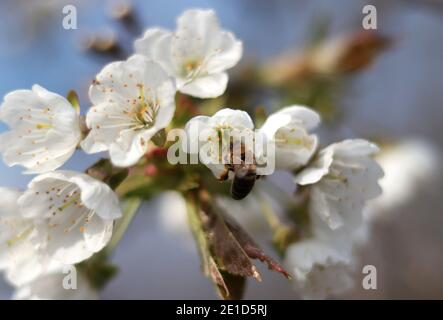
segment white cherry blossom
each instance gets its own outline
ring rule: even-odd
[[[309,133],[309,131],[317,127],[320,122],[320,116],[314,111],[306,107],[293,105],[284,108],[270,115],[260,129],[266,136],[270,140],[275,141],[275,160],[277,169],[296,169],[306,164],[312,156],[316,150],[318,142],[317,136]]]
[[[18,200],[22,214],[25,218],[32,219],[34,224],[34,231],[31,238],[43,258],[54,259],[64,264],[74,264],[82,261],[104,248],[111,238],[114,219],[121,217],[121,211],[117,197],[107,185],[87,175],[69,171],[55,171],[35,177],[29,184],[28,188]]]
[[[176,79],[178,90],[183,93],[200,98],[210,98],[222,95],[226,89],[228,78],[226,71],[236,65],[242,56],[242,43],[236,39],[232,33],[221,29],[218,19],[214,11],[210,10],[192,9],[184,12],[177,20],[177,28],[174,33],[160,28],[152,28],[147,30],[143,37],[135,41],[135,51],[148,57],[158,62]]]
[[[221,179],[226,172],[225,164],[230,163],[229,154],[231,149],[229,136],[236,137],[245,136],[249,141],[253,141],[253,131],[254,125],[252,120],[248,114],[244,111],[225,108],[215,113],[212,117],[206,116],[197,116],[191,119],[186,125],[185,129],[187,133],[188,144],[183,147],[189,153],[194,154],[198,154],[200,161],[209,168],[217,179]],[[252,148],[255,146],[249,146]]]
[[[24,218],[21,214],[18,204],[18,199],[23,194],[19,190],[1,187],[0,192],[2,195],[2,201],[0,204],[0,270],[4,271],[7,281],[14,285],[21,285],[32,280],[44,272],[46,267],[38,257],[35,245],[31,242],[31,237],[34,231],[34,225],[32,220]]]
[[[0,270],[4,272],[7,282],[15,287],[23,285],[30,282],[45,273],[60,267],[60,263],[47,257],[42,257],[37,250],[38,246],[31,240],[35,233],[35,225],[33,220],[23,217],[17,201],[23,193],[16,189],[0,187],[0,192],[3,198],[0,204]]]
[[[97,76],[89,91],[89,95],[93,105],[86,115],[86,124],[91,130],[81,145],[84,150],[89,153],[95,153],[108,150],[113,164],[117,166],[125,167],[133,165],[146,153],[150,139],[160,130],[166,128],[172,119],[175,109],[175,86],[172,78],[170,78],[160,65],[140,55],[135,55],[125,61],[108,64]]]
[[[380,180],[380,184],[383,190],[383,194],[371,203],[370,208],[366,212],[370,218],[380,218],[399,206],[405,205],[431,188],[436,180],[440,178],[441,174],[441,160],[442,156],[436,146],[423,139],[417,138],[409,138],[392,145],[386,147],[377,155],[376,159],[385,172],[385,176]]]
[[[5,96],[4,101],[0,109],[0,120],[4,122],[9,126],[10,130],[0,135],[0,151],[3,155],[4,162],[9,166],[20,165],[27,169],[26,173],[42,173],[57,169],[65,163],[73,154],[81,139],[78,110],[71,105],[64,97],[46,90],[38,85],[34,85],[31,90],[18,90],[11,92]]]
[[[355,262],[352,254],[348,251],[337,248],[331,243],[314,238],[301,241],[293,244],[287,249],[285,263],[289,270],[294,277],[293,282],[294,289],[305,299],[322,299],[343,293],[353,287],[354,283],[352,273],[355,268]]]
[[[378,181],[383,175],[381,167],[370,157],[378,151],[378,146],[365,140],[356,139],[348,140],[333,144],[320,151],[313,164],[301,171],[294,179],[297,184],[310,186],[310,210],[312,215],[320,217],[330,229],[337,229],[348,225],[352,229],[360,225],[362,218],[362,212],[367,201],[376,197],[382,193]]]

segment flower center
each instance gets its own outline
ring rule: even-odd
[[[81,202],[81,193],[80,189],[77,185],[68,183],[69,184],[56,185],[46,190],[46,196],[50,203],[49,210],[51,214],[48,221],[49,228],[62,228],[63,232],[67,233],[77,227],[79,227],[80,232],[85,232],[86,227],[95,212],[87,207]]]
[[[141,124],[146,127],[152,127],[154,124],[158,113],[159,107],[159,103],[151,98],[145,96],[145,89],[143,84],[138,84],[137,86],[139,89],[139,102],[136,107],[135,117],[137,121]]]
[[[303,132],[300,132],[295,129],[285,130],[287,129],[281,129],[276,132],[274,139],[277,144],[279,147],[290,146],[301,146],[305,148],[310,149],[312,146],[313,141],[310,137],[306,135],[305,136]]]
[[[193,58],[195,59],[190,59],[185,62],[183,66],[182,73],[186,78],[191,79],[195,79],[199,74],[201,70],[202,63],[202,59]]]

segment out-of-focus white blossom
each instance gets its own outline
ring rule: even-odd
[[[384,177],[380,180],[380,184],[383,190],[383,194],[372,202],[369,208],[366,212],[370,218],[380,217],[380,215],[415,198],[426,185],[430,185],[436,176],[441,170],[440,162],[441,156],[435,146],[425,141],[418,139],[410,139],[388,147],[382,150],[376,158],[383,169],[385,173]]]
[[[160,28],[149,28],[142,37],[135,42],[135,51],[148,57],[158,62],[176,79],[178,90],[183,93],[200,98],[210,98],[222,95],[226,89],[228,78],[226,71],[236,65],[242,56],[242,43],[236,39],[232,33],[222,30],[215,12],[211,10],[192,9],[184,12],[177,20],[177,28],[174,33]]]
[[[355,228],[361,223],[363,209],[367,201],[376,197],[382,193],[378,181],[383,175],[383,171],[377,163],[370,157],[378,151],[378,146],[365,140],[356,139],[348,140],[333,144],[320,151],[314,162],[295,177],[295,182],[301,185],[310,185],[310,211],[321,218],[330,229],[337,229],[344,226]]]
[[[9,239],[8,235],[13,232],[22,229],[22,224],[17,225],[13,223],[13,219],[19,216],[19,207],[17,203],[19,197],[21,196],[22,192],[19,190],[11,188],[0,187],[0,192],[2,196],[2,200],[0,203],[0,226],[1,230],[0,235],[2,249],[11,247],[12,243]],[[0,250],[0,266],[2,266],[4,250]]]
[[[3,160],[8,166],[21,165],[27,169],[26,173],[42,173],[57,169],[65,163],[73,154],[81,139],[78,110],[71,105],[64,97],[46,90],[38,85],[34,85],[31,90],[16,90],[6,95],[0,110],[0,120],[4,122],[9,126],[10,130],[0,135],[0,151],[3,155]]]
[[[35,177],[29,184],[28,188],[18,200],[23,217],[33,220],[34,226],[31,238],[42,258],[54,259],[64,264],[73,264],[83,261],[102,249],[111,238],[114,219],[121,217],[121,211],[117,197],[107,185],[87,175],[69,171],[55,171]]]
[[[98,75],[89,90],[89,96],[93,105],[86,115],[86,122],[90,132],[81,145],[84,150],[89,153],[95,153],[103,151],[109,151],[111,160],[114,165],[124,167],[134,165],[147,151],[149,142],[154,135],[169,124],[173,117],[175,109],[175,87],[174,82],[159,64],[139,55],[131,56],[127,61],[109,63]]]
[[[294,275],[294,287],[305,298],[319,299],[341,294],[353,287],[354,283],[352,275],[356,265],[356,259],[353,252],[355,245],[364,226],[362,217],[367,201],[379,195],[381,191],[378,181],[383,175],[382,168],[371,158],[378,150],[377,146],[365,140],[347,140],[333,144],[320,151],[312,163],[295,177],[295,182],[301,185],[309,186],[309,214],[311,237],[291,245],[288,249],[286,257],[286,263]]]
[[[24,218],[19,207],[18,201],[23,192],[14,189],[6,188],[0,188],[4,200],[0,204],[0,270],[4,272],[7,282],[16,289],[14,296],[17,299],[93,299],[97,297],[97,293],[91,287],[81,274],[76,274],[76,290],[65,290],[63,287],[63,278],[67,275],[63,273],[63,264],[60,262],[40,253],[38,249],[38,245],[32,238],[36,232],[36,226],[33,219]]]
[[[17,285],[25,283],[34,278],[43,272],[43,264],[37,257],[35,248],[30,239],[34,229],[34,225],[32,220],[23,218],[20,213],[20,210],[17,202],[22,193],[17,190],[9,188],[0,188],[0,192],[2,195],[2,201],[0,204],[0,270],[4,271],[7,280],[11,283]]]
[[[247,138],[253,144],[248,147],[254,149],[254,124],[247,112],[226,108],[215,113],[212,117],[204,116],[197,116],[188,121],[185,128],[187,135],[189,145],[185,145],[184,149],[190,153],[198,154],[201,162],[207,166],[213,173],[218,180],[226,173],[225,163],[230,163],[230,160],[222,157],[228,157],[231,149],[231,141],[228,137],[242,136]]]
[[[288,106],[270,115],[260,129],[266,136],[270,140],[275,141],[275,160],[277,169],[296,169],[306,164],[312,156],[316,150],[318,142],[317,135],[309,135],[309,131],[317,127],[320,122],[320,116],[314,111],[302,106]]]
[[[75,281],[75,289],[65,288],[63,286],[64,278],[68,275],[62,272],[61,268],[45,274],[44,274],[30,282],[16,288],[13,297],[16,300],[98,300],[98,292],[92,287],[87,279],[83,276],[81,272],[76,272]]]
[[[161,226],[167,231],[173,233],[182,235],[190,232],[188,224],[187,211],[185,199],[183,197],[180,193],[173,191],[168,191],[162,193],[155,198],[154,198],[152,202],[149,202],[150,207],[150,211],[158,212]]]
[[[333,242],[322,241],[315,238],[298,242],[292,245],[287,249],[285,263],[294,278],[293,283],[295,289],[304,299],[322,299],[343,293],[352,288],[354,284],[352,273],[355,267],[355,262],[351,252],[339,247],[335,247]]]

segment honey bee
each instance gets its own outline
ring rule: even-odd
[[[256,164],[248,164],[250,165],[244,164],[246,165],[233,165],[234,178],[232,182],[231,189],[231,194],[232,198],[236,200],[240,200],[246,197],[252,190],[255,184],[255,182],[258,177],[256,173]]]
[[[220,179],[223,180],[227,180],[229,176],[229,172],[231,171],[235,174],[232,182],[230,191],[232,198],[236,200],[240,200],[246,197],[252,190],[255,184],[255,182],[259,177],[257,174],[257,167],[255,159],[252,153],[248,154],[251,156],[249,158],[247,157],[249,150],[247,150],[243,143],[241,146],[241,151],[239,155],[235,159],[235,157],[231,143],[230,163],[225,165],[225,171],[222,175]],[[246,159],[251,159],[254,161],[251,163],[246,163]]]

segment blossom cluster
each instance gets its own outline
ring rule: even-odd
[[[37,174],[24,191],[2,188],[3,200],[0,206],[0,266],[9,282],[18,288],[17,298],[39,298],[45,281],[57,281],[63,266],[77,264],[88,259],[107,245],[111,239],[115,220],[122,216],[119,199],[110,186],[86,174],[60,169],[78,148],[89,154],[107,151],[112,165],[125,168],[136,165],[154,143],[157,136],[173,124],[176,92],[199,98],[213,98],[224,94],[228,83],[227,71],[238,63],[242,55],[242,43],[230,32],[223,30],[213,10],[195,10],[185,11],[177,20],[177,29],[173,32],[159,28],[150,28],[134,44],[135,54],[124,61],[111,62],[97,74],[89,89],[90,106],[85,119],[87,130],[82,130],[80,111],[68,100],[37,85],[30,90],[17,90],[6,95],[0,110],[0,119],[11,128],[0,136],[0,151],[6,164],[10,166],[19,165],[25,168],[25,174]],[[310,293],[325,285],[330,292],[338,288],[336,281],[331,284],[326,278],[331,272],[346,283],[348,275],[340,270],[352,267],[352,236],[360,227],[363,209],[367,201],[381,193],[378,181],[382,175],[381,169],[372,158],[378,149],[374,144],[364,140],[346,140],[320,149],[317,135],[311,132],[320,124],[320,114],[304,106],[291,105],[271,114],[257,131],[262,139],[274,146],[275,169],[293,172],[294,180],[308,195],[307,205],[309,209],[310,231],[307,237],[289,247],[286,258],[295,278],[295,285]],[[187,151],[197,153],[218,180],[233,179],[229,164],[210,160],[220,160],[218,150],[232,148],[231,143],[220,146],[220,130],[246,132],[254,131],[255,125],[248,113],[237,109],[223,108],[211,116],[197,116],[189,120],[185,128],[189,140],[208,143],[210,147]],[[190,129],[194,126],[208,133],[194,136]],[[263,155],[258,152],[252,155],[256,162]]]
[[[9,282],[18,288],[19,297],[33,296],[29,291],[38,287],[39,279],[46,279],[54,273],[57,277],[63,265],[78,264],[104,248],[111,239],[114,221],[122,216],[118,198],[108,185],[85,174],[58,169],[80,148],[89,153],[108,151],[112,164],[119,167],[129,167],[137,163],[147,151],[151,138],[171,123],[175,110],[175,95],[177,90],[196,97],[204,98],[220,96],[225,91],[228,80],[226,71],[238,62],[242,54],[242,44],[231,33],[222,29],[213,10],[188,10],[177,19],[177,31],[171,32],[157,28],[148,29],[143,37],[135,42],[135,54],[124,61],[110,63],[97,75],[89,89],[89,96],[92,106],[86,114],[87,132],[82,132],[80,110],[67,99],[36,84],[30,90],[16,90],[6,95],[0,109],[0,119],[11,129],[0,135],[0,151],[6,164],[10,166],[19,165],[25,168],[25,174],[39,174],[29,184],[27,190],[22,191],[5,188],[1,206],[0,227],[0,269],[4,271]]]
[[[377,197],[382,191],[377,181],[383,177],[383,171],[372,157],[379,150],[376,145],[368,141],[360,139],[345,140],[318,150],[318,137],[310,132],[320,123],[320,116],[314,111],[303,106],[288,106],[269,116],[259,131],[267,139],[272,141],[275,146],[276,169],[294,172],[294,182],[301,188],[307,189],[309,196],[307,203],[309,213],[310,229],[307,238],[293,244],[288,248],[286,256],[287,264],[294,273],[296,287],[303,296],[311,298],[324,297],[325,294],[338,294],[350,288],[353,283],[351,275],[356,262],[352,250],[359,231],[363,226],[363,211],[368,201]],[[244,112],[239,110],[223,109],[211,117],[199,116],[190,120],[188,126],[196,122],[201,131],[208,127],[229,130],[252,130],[254,125],[250,117]],[[205,163],[217,178],[221,179],[226,173],[226,164]],[[210,142],[217,140],[214,135],[197,135],[201,140],[202,136]]]

